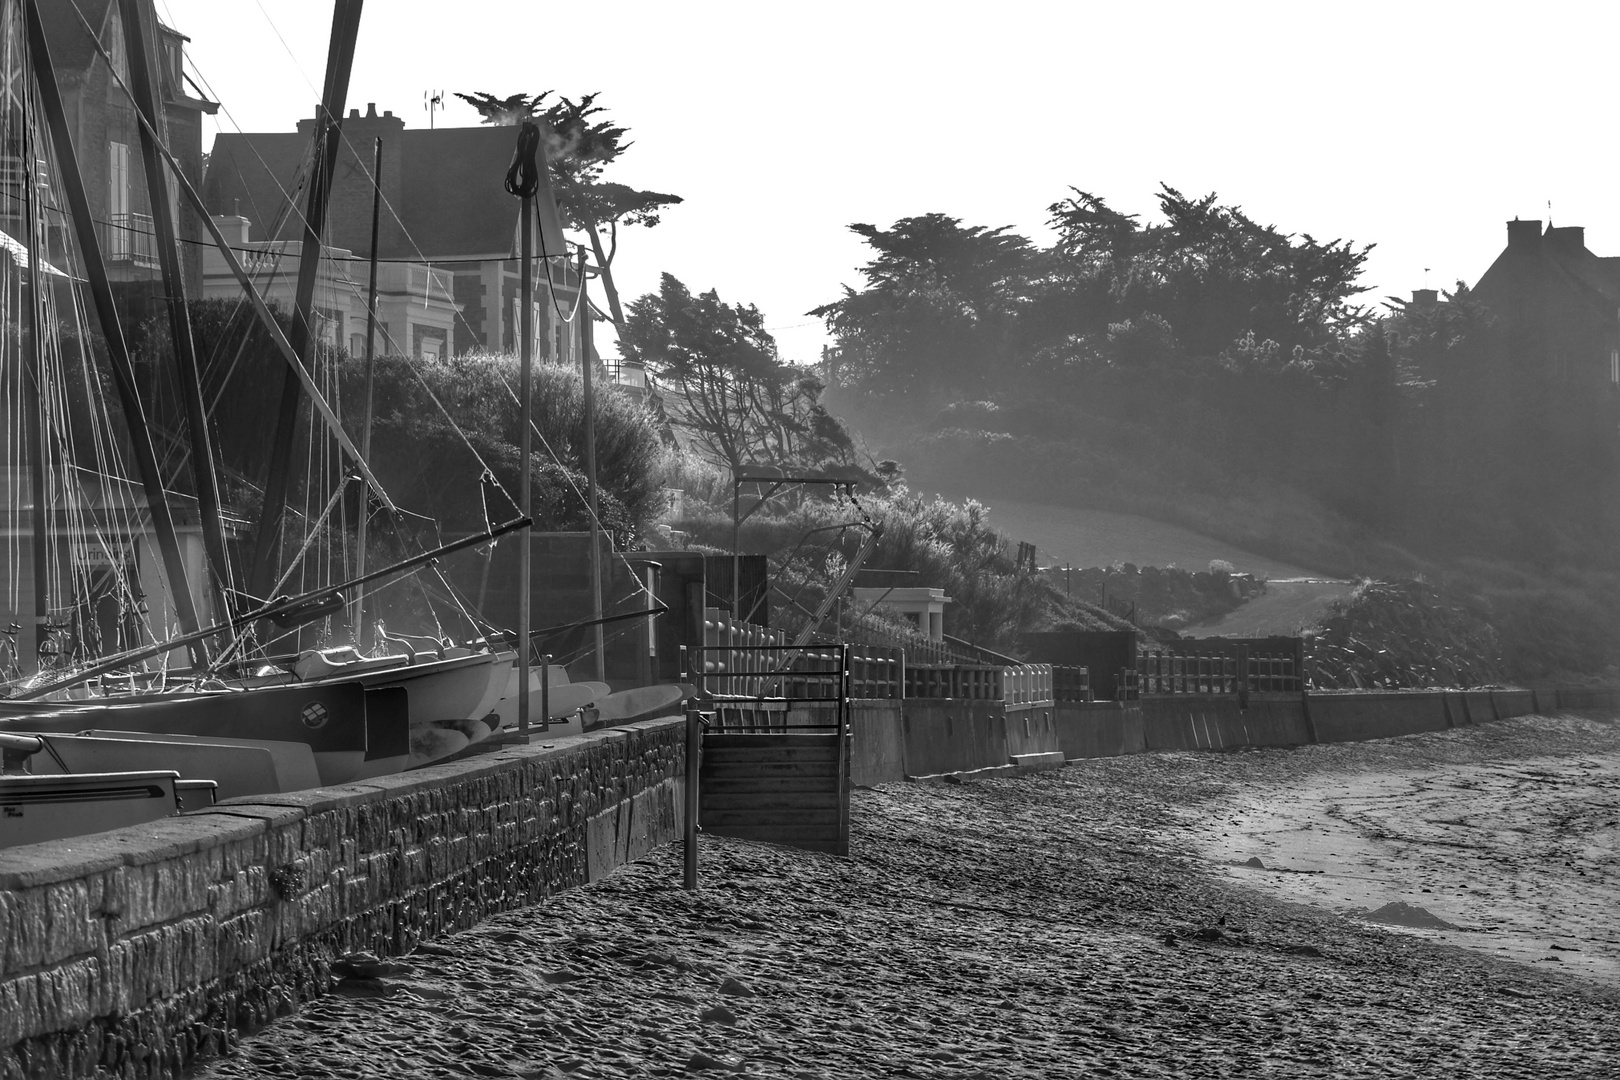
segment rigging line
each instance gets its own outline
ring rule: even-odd
[[[470,449],[474,449],[475,456],[479,457],[480,464],[487,468],[487,463],[483,461],[471,444],[465,433],[456,422],[449,414],[447,410],[430,388],[426,386],[425,380],[422,380],[430,398],[450,422],[460,438]],[[92,39],[96,47],[108,64],[110,73],[128,98],[133,102],[134,98],[128,86],[124,81],[112,67],[111,61],[106,51],[102,46],[98,38],[97,40],[92,33]],[[376,490],[381,497],[386,507],[391,510],[394,509],[392,501],[387,494],[376,482],[374,478],[369,475],[369,468],[366,462],[359,460],[357,453],[356,455],[360,469],[365,473],[369,485]],[[167,152],[165,147],[165,157],[169,159],[169,163],[175,174],[177,181],[181,184],[185,184],[189,190],[189,184],[179,172],[171,156]],[[79,16],[81,22],[84,26],[87,32],[90,32],[89,22],[85,19],[82,11],[78,7],[77,0],[70,0]],[[306,382],[306,390],[312,392],[312,399],[317,399],[319,395],[313,392],[314,388],[313,382],[306,379],[300,379]],[[295,374],[304,375],[301,364],[295,364]],[[341,433],[341,429],[334,430],[334,434],[339,436],[341,442],[344,438]],[[412,243],[413,247],[420,253],[413,240]],[[352,452],[353,452],[353,447],[345,447]],[[404,227],[402,221],[401,223],[402,230]],[[347,144],[347,138],[343,139]],[[408,364],[410,360],[408,356],[407,360]],[[327,246],[323,243],[322,248]],[[341,136],[341,128],[339,130]],[[382,200],[386,203],[386,199]],[[423,262],[427,262],[424,258]],[[421,378],[418,372],[419,379]],[[350,282],[351,285],[355,284]]]
[[[293,65],[313,94],[319,97],[319,93],[316,89],[296,56],[291,49],[286,40],[259,0],[255,0],[255,5],[260,11],[270,28],[282,45]]]

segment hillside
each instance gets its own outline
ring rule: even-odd
[[[1266,578],[1301,578],[1313,576],[1309,569],[1253,552],[1175,524],[1128,513],[1009,499],[979,485],[964,491],[965,486],[940,492],[940,496],[960,503],[970,498],[989,507],[991,525],[1011,540],[1035,544],[1038,560],[1042,565],[1103,566],[1131,563],[1140,566],[1175,567],[1190,570],[1205,570],[1212,559],[1224,559],[1239,572]]]

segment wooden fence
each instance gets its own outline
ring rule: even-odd
[[[1276,692],[1300,692],[1304,687],[1293,657],[1264,655],[1243,657],[1187,655],[1165,652],[1139,654],[1136,669],[1121,672],[1121,682],[1126,697],[1190,694],[1215,695]]]

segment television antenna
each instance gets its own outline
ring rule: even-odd
[[[424,90],[424,109],[429,112],[430,122],[430,131],[434,126],[434,117],[436,112],[444,108],[444,90]]]

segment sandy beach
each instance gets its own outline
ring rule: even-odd
[[[334,993],[250,1038],[204,1073],[212,1077],[480,1076],[537,1078],[670,1076],[709,1071],[798,1078],[839,1077],[1615,1077],[1620,1064],[1620,986],[1603,911],[1615,912],[1614,819],[1620,727],[1604,720],[1536,718],[1376,743],[1218,754],[1164,754],[1081,762],[1054,773],[974,784],[904,784],[856,793],[853,855],[848,860],[714,837],[702,841],[702,889],[682,891],[677,845],[596,883],[432,943],[397,961],[350,969]],[[1460,929],[1408,929],[1345,913],[1399,902],[1424,909]]]

